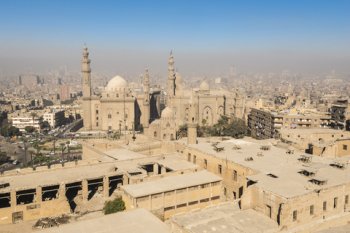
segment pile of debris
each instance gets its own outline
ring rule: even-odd
[[[63,216],[55,217],[48,217],[40,219],[33,225],[33,228],[40,229],[54,227],[56,227],[62,224],[66,224],[69,223],[70,217],[71,216],[65,215],[61,215]]]

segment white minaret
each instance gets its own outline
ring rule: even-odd
[[[84,47],[83,51],[82,66],[82,72],[83,102],[83,121],[85,130],[91,130],[92,128],[91,117],[91,92],[92,94],[91,87],[91,72],[89,55],[88,48]]]
[[[176,88],[175,82],[176,78],[174,64],[174,59],[173,55],[171,50],[170,55],[168,62],[168,73],[167,90],[168,99],[167,97],[168,104],[171,98],[175,96],[175,92]]]

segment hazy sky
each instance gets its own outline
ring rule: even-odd
[[[186,0],[174,1],[160,0],[138,1],[126,0],[122,1],[34,0],[30,1],[2,0],[0,4],[0,73],[41,72],[67,65],[69,69],[80,70],[81,49],[85,42],[90,50],[93,70],[100,72],[135,75],[142,72],[145,67],[149,67],[152,73],[166,73],[169,50],[174,50],[176,66],[183,75],[199,74],[208,76],[227,73],[231,65],[244,72],[263,72],[287,70],[294,72],[327,72],[333,70],[342,73],[350,73],[350,0],[279,0],[203,1]]]

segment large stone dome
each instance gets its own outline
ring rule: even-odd
[[[118,76],[113,77],[108,83],[106,87],[106,90],[109,91],[116,91],[121,90],[125,88],[127,88],[128,84],[126,80],[120,76],[116,75]]]
[[[170,107],[166,107],[161,113],[161,118],[172,118],[174,114],[173,115],[173,111]]]
[[[200,91],[209,91],[210,89],[209,84],[205,81],[203,81],[200,85],[199,87]]]

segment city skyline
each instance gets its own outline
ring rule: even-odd
[[[12,1],[1,3],[4,12],[0,17],[1,36],[0,41],[0,72],[4,74],[16,74],[26,72],[41,72],[66,66],[71,70],[79,70],[81,49],[86,43],[91,52],[93,71],[135,75],[139,74],[147,67],[154,73],[165,74],[168,54],[173,49],[176,60],[176,68],[184,75],[218,75],[229,71],[231,65],[243,72],[279,72],[286,70],[297,73],[328,73],[334,70],[342,74],[350,73],[348,66],[350,59],[348,43],[350,39],[350,30],[348,24],[350,17],[347,13],[350,8],[348,1],[295,1],[289,2],[267,1],[221,1],[217,4],[206,1],[192,1],[188,3],[184,1],[173,3],[159,1],[149,2],[119,2],[106,1],[99,3],[77,1],[60,3],[40,1],[34,2]]]

